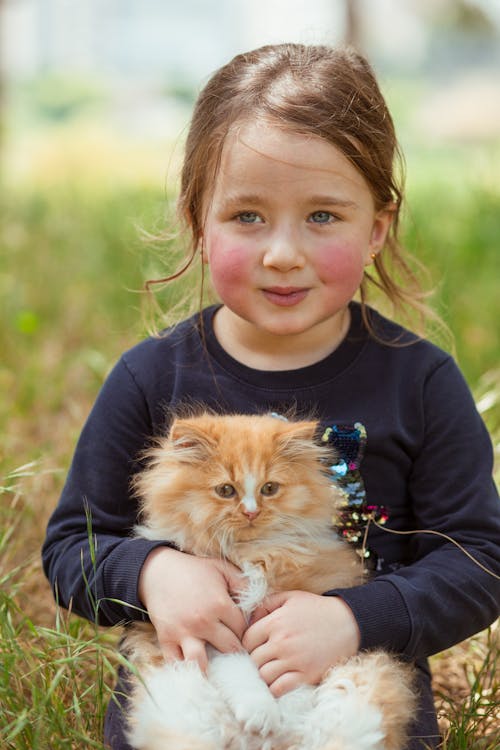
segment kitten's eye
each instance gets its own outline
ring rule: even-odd
[[[274,495],[279,491],[280,485],[276,482],[266,482],[261,488],[260,493],[265,496],[270,496]]]
[[[230,484],[222,484],[215,487],[215,491],[220,497],[224,498],[228,498],[233,497],[236,493],[235,488]]]

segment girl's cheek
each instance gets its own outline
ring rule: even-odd
[[[347,281],[351,280],[354,282],[361,279],[364,271],[364,262],[358,246],[352,246],[349,242],[340,246],[336,245],[334,246],[328,245],[319,249],[315,257],[315,265],[316,273],[325,283],[343,280]]]
[[[247,280],[250,275],[250,268],[251,264],[248,252],[242,247],[234,246],[228,247],[223,243],[214,243],[211,247],[209,255],[209,265],[212,281],[217,291],[221,293],[223,289],[230,288],[237,284]]]

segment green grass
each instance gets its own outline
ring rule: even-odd
[[[179,255],[174,241],[164,252],[173,258],[162,259],[162,250],[150,250],[138,238],[137,225],[156,232],[164,217],[165,189],[155,169],[135,169],[144,153],[132,157],[126,149],[76,140],[74,147],[57,138],[45,160],[36,157],[27,175],[5,179],[1,208],[0,245],[0,294],[3,314],[0,326],[0,476],[6,476],[0,496],[0,746],[9,750],[100,747],[103,712],[114,680],[116,633],[99,631],[91,624],[56,612],[39,566],[39,551],[47,518],[57,499],[77,435],[104,376],[121,351],[144,334],[139,290],[145,278],[160,275],[177,263]],[[454,333],[458,359],[476,395],[496,442],[500,433],[498,238],[500,234],[500,188],[493,176],[500,171],[500,148],[478,151],[473,148],[419,148],[408,152],[410,211],[405,215],[404,233],[407,243],[428,266],[436,293],[433,302]],[[467,645],[464,679],[469,687],[466,699],[442,698],[450,723],[445,750],[500,747],[488,739],[500,701],[498,678],[498,644],[484,634]],[[168,162],[168,154],[144,152],[145,160]],[[171,296],[159,296],[164,308],[175,304]]]
[[[468,663],[464,665],[464,676],[470,691],[462,702],[458,702],[445,693],[438,694],[441,704],[441,710],[448,718],[449,728],[443,743],[442,750],[498,750],[500,746],[498,732],[500,725],[500,656],[498,627],[489,630],[485,637],[469,639]]]
[[[497,178],[500,156],[500,145],[485,149],[472,146],[436,149],[432,147],[409,151],[408,204],[404,233],[406,244],[429,269],[434,290],[433,304],[448,324],[454,336],[458,360],[470,384],[474,386],[485,373],[500,366],[500,301],[498,293],[498,238],[500,231],[500,191]]]
[[[27,613],[23,596],[37,574],[37,563],[32,554],[16,565],[13,561],[18,534],[26,520],[22,512],[25,504],[22,487],[25,479],[35,477],[38,469],[34,464],[24,466],[6,476],[0,488],[0,660],[0,746],[6,750],[64,750],[82,748],[103,748],[101,741],[104,712],[111,695],[117,663],[116,634],[101,632],[92,624],[57,610],[53,628],[35,622]]]
[[[20,611],[15,597],[4,592],[0,598],[0,657],[2,664],[0,671],[0,736],[3,748],[11,750],[86,748],[103,748],[101,741],[104,711],[111,696],[111,685],[116,657],[116,640],[92,630],[88,624],[77,618],[60,619],[57,628],[48,628],[37,625]]]

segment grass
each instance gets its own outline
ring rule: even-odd
[[[500,660],[499,635],[498,624],[479,637],[471,638],[468,642],[450,650],[450,654],[461,667],[462,672],[461,679],[463,696],[461,700],[444,689],[436,689],[436,696],[441,716],[441,722],[444,732],[444,741],[441,750],[498,750],[500,743],[498,732],[500,725]]]
[[[0,236],[0,293],[4,315],[0,324],[0,460],[0,476],[5,477],[0,493],[0,746],[7,750],[75,748],[100,748],[103,713],[116,672],[116,634],[57,611],[40,567],[39,550],[48,517],[56,502],[80,427],[109,368],[122,351],[144,334],[138,290],[144,279],[165,272],[161,260],[138,240],[137,225],[155,230],[162,221],[166,194],[160,162],[167,163],[167,153],[139,144],[123,144],[75,131],[55,134],[41,145],[26,141],[16,150],[4,179]],[[419,147],[408,154],[410,211],[405,216],[405,240],[428,265],[437,292],[434,303],[454,333],[458,359],[476,395],[496,442],[500,433],[500,384],[498,327],[500,298],[497,292],[500,190],[494,177],[500,165],[500,147],[492,146],[485,159],[484,150]],[[444,678],[437,685],[446,750],[500,748],[491,738],[499,724],[498,631],[493,629],[433,659],[434,670]],[[170,267],[178,256],[175,243],[169,244]]]
[[[56,629],[35,625],[32,620],[20,611],[14,596],[3,594],[1,604],[0,631],[2,642],[0,648],[2,667],[0,674],[0,690],[1,710],[0,733],[3,749],[30,750],[34,748],[101,748],[102,724],[105,707],[111,696],[110,681],[114,671],[113,663],[116,659],[116,643],[107,636],[92,630],[87,624],[76,618],[59,621]]]
[[[36,604],[32,601],[30,606],[25,598],[40,574],[38,560],[33,552],[16,565],[16,539],[25,521],[23,489],[27,480],[39,476],[39,467],[31,463],[7,475],[0,490],[1,504],[0,565],[0,728],[1,747],[8,750],[104,748],[100,740],[105,708],[110,697],[117,662],[116,637],[113,631],[102,632],[94,625],[55,609],[55,624],[51,627],[42,625],[28,614],[29,609],[36,614]]]

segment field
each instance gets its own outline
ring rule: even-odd
[[[176,242],[169,242],[161,251],[142,242],[138,228],[155,233],[161,226],[172,188],[163,187],[170,147],[166,142],[154,149],[140,142],[122,144],[112,133],[107,136],[78,129],[48,132],[43,139],[20,141],[7,161],[2,190],[0,293],[3,313],[0,328],[0,619],[0,746],[6,750],[98,748],[104,708],[116,665],[116,633],[102,631],[56,609],[40,568],[39,550],[48,516],[56,502],[78,433],[105,374],[122,351],[145,334],[140,289],[145,278],[160,274],[177,262]],[[433,304],[452,332],[457,357],[497,444],[500,436],[500,407],[498,253],[500,230],[500,146],[490,144],[415,147],[408,149],[409,205],[404,224],[405,242],[429,268]],[[432,659],[446,750],[500,748],[495,735],[500,725],[499,640],[497,627]],[[437,342],[449,347],[452,339],[435,330]]]

